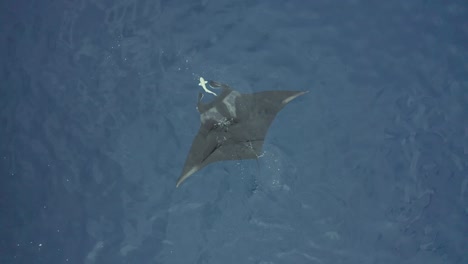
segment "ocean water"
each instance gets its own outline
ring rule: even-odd
[[[74,263],[83,264],[158,263],[247,263],[264,264],[295,263],[345,264],[389,263],[460,264],[468,262],[468,2],[460,0],[378,1],[356,0],[279,1],[177,0],[97,1],[93,0],[37,1],[16,0],[0,2],[0,263]],[[225,161],[208,165],[175,189],[175,185],[200,122],[196,108],[200,77],[224,83],[244,94],[268,90],[306,90],[310,92],[290,103],[277,115],[264,140],[263,156],[257,160]],[[204,99],[214,100],[208,93]]]

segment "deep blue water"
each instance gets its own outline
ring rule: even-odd
[[[0,7],[0,263],[83,263],[87,264],[152,263],[251,263],[261,264],[292,263],[374,263],[468,263],[468,2],[462,0],[368,1],[361,0],[273,1],[156,0],[118,1],[70,0],[5,1]],[[263,157],[257,161],[235,161],[212,164],[198,172],[176,190],[175,185],[200,122],[196,108],[199,76],[225,83],[244,93],[268,90],[309,90],[308,94],[290,103],[276,118],[265,139]]]

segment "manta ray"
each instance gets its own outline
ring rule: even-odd
[[[200,76],[200,86],[208,93],[215,95],[215,99],[207,104],[201,102],[203,94],[199,92],[197,107],[200,114],[201,124],[198,132],[193,141],[181,174],[176,184],[177,188],[189,177],[207,165],[219,161],[257,159],[262,156],[263,145],[267,132],[276,115],[283,107],[296,98],[308,92],[306,91],[265,91],[247,94],[243,94],[222,83],[214,81],[206,81]],[[207,88],[206,83],[213,88],[221,89],[219,96]]]

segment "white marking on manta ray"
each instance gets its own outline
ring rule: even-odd
[[[209,82],[205,81],[206,80],[202,77],[200,77],[199,81],[200,79],[199,86],[201,86],[205,91],[205,92],[213,94],[215,96],[217,96],[217,94],[209,90],[208,89],[206,86],[206,84]]]
[[[212,107],[204,113],[200,115],[201,121],[203,123],[204,123],[209,120],[214,120],[217,122],[221,122],[223,119],[223,117],[216,108],[217,107]]]
[[[232,117],[236,118],[236,111],[235,104],[236,100],[240,95],[240,93],[235,91],[231,91],[223,100],[223,102]]]
[[[186,179],[198,170],[200,168],[197,166],[195,166],[182,177],[179,180],[176,185],[176,188],[179,187],[180,184]]]
[[[285,104],[283,105],[287,104],[299,96],[300,96],[308,92],[309,91],[304,91],[306,92],[299,93],[295,95],[291,96],[287,98],[282,101],[282,104]]]

